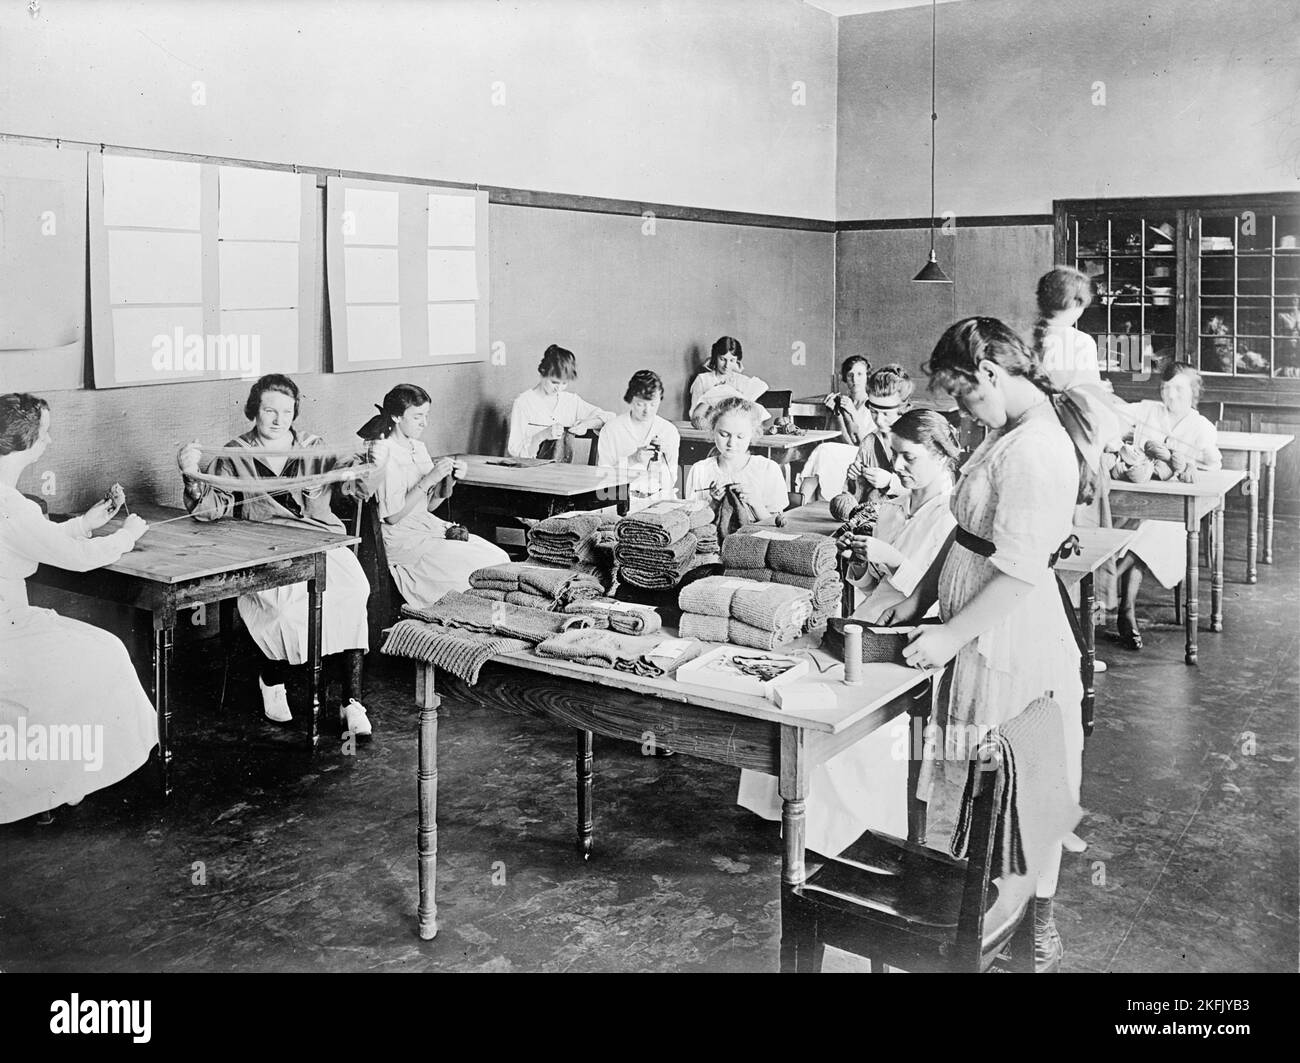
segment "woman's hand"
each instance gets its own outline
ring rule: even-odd
[[[139,539],[148,529],[148,524],[143,518],[136,514],[131,514],[125,519],[122,530],[126,532],[131,536],[133,543]]]
[[[851,534],[846,536],[841,540],[843,548],[848,550],[853,561],[863,564],[871,562],[869,545],[873,536],[861,534]]]
[[[557,424],[553,424],[547,432],[546,438],[557,440],[562,438],[566,430],[565,426]]]
[[[183,445],[178,453],[177,458],[178,467],[183,474],[189,476],[197,475],[200,471],[199,464],[201,453],[201,448],[197,440]]]
[[[838,410],[842,398],[838,392],[828,393],[824,401],[824,405],[832,411]]]
[[[93,531],[101,527],[114,517],[125,502],[125,493],[119,484],[114,484],[106,496],[89,509],[82,517],[83,525],[87,531]]]
[[[440,457],[433,462],[432,469],[421,478],[420,485],[425,491],[430,490],[454,472],[456,462],[452,458]]]
[[[920,619],[921,613],[921,604],[915,592],[893,606],[884,610],[877,621],[878,624],[888,626],[900,626],[914,623]]]
[[[710,497],[715,503],[720,502],[725,495],[727,487],[716,482],[711,485],[709,491]]]
[[[922,626],[915,628],[909,637],[909,643],[903,650],[904,660],[909,666],[924,669],[938,669],[943,667],[956,656],[962,645],[951,633],[946,624]]]
[[[457,480],[462,480],[467,477],[469,469],[467,461],[463,459],[452,459],[453,465],[453,475]]]
[[[863,480],[873,488],[882,489],[890,484],[892,476],[889,470],[878,467],[864,467],[856,479]]]

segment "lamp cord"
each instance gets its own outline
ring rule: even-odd
[[[932,48],[931,107],[931,155],[930,178],[931,193],[930,230],[930,245],[931,259],[934,255],[935,182],[936,155],[935,150],[935,131],[937,119],[936,102],[937,56],[937,0],[932,0]]]

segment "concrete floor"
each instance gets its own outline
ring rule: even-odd
[[[0,825],[0,970],[772,971],[778,963],[778,829],[735,807],[736,772],[686,758],[646,759],[632,746],[596,739],[596,855],[587,867],[574,855],[571,733],[542,722],[447,703],[440,730],[439,883],[441,935],[427,944],[415,936],[415,740],[412,682],[406,666],[382,662],[371,669],[368,699],[378,737],[351,757],[330,749],[311,764],[251,709],[257,696],[251,673],[232,680],[233,708],[219,715],[215,703],[221,679],[210,663],[181,678],[181,729],[190,742],[177,752],[177,793],[164,810],[135,779],[59,812],[56,826]],[[1300,704],[1300,534],[1279,526],[1276,559],[1253,588],[1243,583],[1244,526],[1229,518],[1225,634],[1202,633],[1200,668],[1185,667],[1169,594],[1149,582],[1144,594],[1146,650],[1134,655],[1098,636],[1110,672],[1099,678],[1098,727],[1087,748],[1084,795],[1086,854],[1066,855],[1056,907],[1069,971],[1295,971],[1297,962],[1297,708]],[[855,958],[830,952],[827,969],[855,970]],[[1202,579],[1202,625],[1208,624],[1208,579]]]

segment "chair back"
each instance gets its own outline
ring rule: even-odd
[[[789,390],[769,390],[758,398],[757,404],[772,413],[774,418],[783,418],[789,416],[793,392]]]

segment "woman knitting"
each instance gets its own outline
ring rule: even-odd
[[[631,377],[624,398],[629,410],[607,423],[600,432],[597,457],[599,466],[619,469],[630,481],[631,509],[639,509],[658,499],[677,498],[678,464],[681,436],[674,424],[657,415],[664,393],[664,385],[658,374],[650,370],[640,370]]]
[[[749,447],[763,420],[763,409],[743,398],[734,397],[724,399],[712,409],[709,422],[714,442],[714,453],[693,465],[686,479],[685,498],[707,498],[716,513],[731,489],[732,500],[750,511],[750,521],[759,522],[784,511],[790,502],[785,479],[779,466],[769,459],[750,453]]]
[[[552,343],[545,351],[537,368],[539,379],[537,385],[520,394],[512,405],[506,451],[508,456],[519,458],[540,458],[566,462],[571,460],[570,437],[601,428],[615,416],[587,402],[568,388],[578,375],[576,357],[570,351]]]
[[[690,390],[690,419],[697,428],[707,427],[711,410],[720,402],[728,398],[741,398],[754,402],[768,390],[768,385],[759,378],[746,376],[742,370],[743,350],[739,341],[729,336],[722,336],[713,343],[706,367],[695,377]],[[761,420],[767,420],[768,414],[763,410]]]
[[[827,501],[843,492],[847,470],[857,458],[861,442],[877,429],[868,392],[869,362],[863,355],[852,355],[841,364],[840,377],[844,385],[841,391],[828,395],[824,401],[829,413],[830,428],[840,430],[841,439],[820,444],[813,449],[800,474],[799,487],[805,504],[819,497]]]

